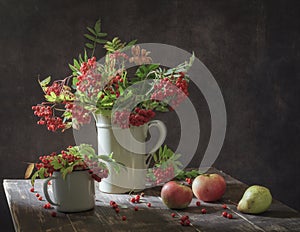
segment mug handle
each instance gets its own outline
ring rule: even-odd
[[[148,128],[154,127],[153,126],[158,128],[159,132],[159,137],[157,142],[155,146],[149,151],[149,155],[146,158],[146,160],[151,160],[149,159],[148,159],[154,152],[158,150],[161,145],[162,145],[165,140],[167,134],[167,130],[165,125],[162,121],[158,120],[153,120],[148,123]],[[147,169],[149,165],[151,163],[150,162],[146,163]]]
[[[48,178],[44,181],[43,186],[43,190],[46,200],[51,204],[55,206],[59,206],[59,204],[53,202],[50,197],[48,191],[48,185],[49,181],[53,180],[51,179],[56,179],[56,178],[52,176]]]

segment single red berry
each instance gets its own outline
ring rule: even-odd
[[[135,211],[138,211],[138,207],[136,205],[134,208]]]
[[[170,215],[174,218],[176,215],[177,214],[173,213]]]
[[[118,213],[120,212],[120,209],[119,208],[115,208],[115,212]]]
[[[126,216],[122,216],[122,220],[125,221],[127,219]]]
[[[227,218],[230,219],[234,218],[233,217],[233,215],[229,213],[228,215],[227,213]]]
[[[115,209],[118,208],[118,204],[115,203],[111,206]]]
[[[227,209],[227,205],[225,204],[223,204],[222,207],[223,209]]]
[[[40,194],[38,193],[35,194],[36,197],[40,197]]]
[[[30,192],[34,192],[35,191],[33,186],[30,190]]]
[[[147,206],[150,207],[151,207],[151,203],[148,203]]]
[[[51,216],[54,217],[58,216],[57,215],[57,214],[54,210],[52,213],[51,211]]]
[[[188,219],[183,223],[187,226],[191,225],[190,224],[190,220]]]
[[[201,211],[202,214],[206,214],[207,212],[207,211],[204,207]]]
[[[226,216],[228,215],[226,211],[224,211],[223,213],[222,211],[222,216],[224,217],[228,217]]]
[[[140,195],[136,195],[135,200],[138,204],[140,200]]]
[[[38,200],[42,201],[43,199],[41,195],[40,197],[39,195]]]
[[[200,206],[201,204],[200,200],[199,202],[198,200],[196,203],[197,206]]]
[[[133,203],[137,202],[136,201],[136,199],[134,197],[129,200]]]
[[[189,216],[187,215],[185,215],[181,217],[181,221],[183,221],[183,222],[188,219],[189,219]]]
[[[110,201],[110,205],[113,206],[115,204],[116,204],[114,201]]]

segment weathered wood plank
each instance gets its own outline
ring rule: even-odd
[[[157,187],[145,190],[145,197],[141,198],[141,204],[131,203],[129,194],[108,194],[100,192],[96,187],[96,205],[95,209],[87,212],[67,214],[61,213],[57,213],[57,217],[51,217],[50,210],[43,209],[44,201],[38,201],[34,193],[29,192],[30,182],[27,180],[4,180],[4,187],[15,227],[16,231],[49,231],[47,232],[59,231],[69,232],[110,231],[198,231],[300,231],[300,217],[298,212],[275,200],[268,211],[259,215],[253,215],[243,214],[237,211],[235,203],[240,200],[247,185],[218,170],[211,168],[208,172],[218,173],[224,176],[227,183],[227,189],[225,194],[219,202],[213,203],[206,203],[201,201],[201,207],[196,206],[197,199],[193,198],[191,205],[186,209],[182,210],[170,210],[163,204],[160,198],[160,193],[161,187]],[[181,226],[179,221],[182,215],[188,215],[193,226],[187,227]],[[221,216],[223,211],[222,204],[226,203],[229,208],[225,211],[233,213],[234,219],[228,219]],[[42,190],[42,180],[37,180],[35,185],[36,191],[44,197]],[[119,204],[120,210],[119,214],[109,205],[110,199]],[[201,208],[206,208],[207,214],[201,214]],[[124,214],[128,218],[125,222],[121,218]],[[176,217],[172,219],[171,214],[176,212]],[[134,206],[138,206],[139,210],[134,212]],[[149,201],[151,203],[151,207],[146,206]]]
[[[232,212],[236,215],[242,218],[246,221],[255,226],[258,230],[265,231],[300,231],[300,214],[295,210],[274,199],[269,209],[265,212],[261,214],[257,215],[244,214],[240,212],[236,209],[236,205],[242,197],[244,192],[248,186],[225,173],[212,168],[208,172],[216,172],[222,175],[225,179],[227,184],[227,188],[226,192],[222,198],[220,202],[226,203]]]
[[[33,193],[29,191],[31,187],[29,180],[4,180],[3,184],[9,205],[10,211],[12,215],[14,226],[16,231],[45,231],[49,232],[64,231],[74,231],[73,227],[70,222],[66,215],[62,213],[57,213],[57,217],[52,217],[50,211],[43,209],[43,205],[47,202],[45,200],[39,201],[35,195],[35,193],[43,194],[41,191],[41,181],[37,181],[35,187],[37,192]]]

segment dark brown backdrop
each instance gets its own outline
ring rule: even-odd
[[[50,74],[57,80],[69,74],[67,64],[81,52],[85,41],[82,36],[87,25],[91,25],[100,17],[103,22],[103,31],[108,32],[111,37],[115,35],[126,41],[137,38],[139,42],[153,42],[170,44],[189,51],[195,51],[196,55],[210,70],[221,88],[227,108],[228,120],[227,134],[223,148],[214,166],[249,184],[260,184],[269,187],[276,198],[299,210],[300,206],[299,171],[299,112],[300,16],[300,1],[253,1],[233,0],[225,1],[195,0],[145,1],[131,0],[127,1],[89,0],[84,1],[72,0],[63,1],[49,0],[45,1],[33,0],[22,1],[12,0],[0,0],[0,74],[0,90],[1,104],[0,119],[1,127],[0,166],[1,178],[22,178],[26,166],[25,161],[35,161],[40,154],[46,154],[63,148],[74,142],[71,130],[64,134],[48,132],[42,127],[36,125],[36,118],[32,115],[31,107],[43,98],[36,80],[39,73],[43,78]],[[201,121],[201,138],[197,156],[192,163],[197,165],[208,141],[210,126],[206,103],[196,88],[192,87],[191,95]],[[12,227],[4,193],[1,186],[0,228],[11,232]],[[171,146],[176,146],[177,136],[169,130],[167,143]],[[176,128],[176,116],[172,114],[166,122]]]

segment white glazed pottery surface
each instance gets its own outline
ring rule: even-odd
[[[113,151],[113,158],[127,167],[125,168],[121,168],[118,174],[108,163],[109,172],[110,172],[109,176],[101,181],[98,188],[103,192],[110,193],[125,193],[131,191],[140,191],[145,189],[146,179],[146,174],[148,166],[146,163],[147,158],[145,141],[149,127],[156,126],[159,130],[160,136],[154,148],[150,153],[159,148],[165,140],[166,133],[166,129],[163,123],[158,120],[154,120],[142,126],[136,127],[131,127],[130,131],[122,129],[116,129],[112,130],[111,122],[111,118],[98,114],[100,115],[96,115],[96,122],[98,138],[98,154],[110,155]],[[118,133],[118,140],[122,139],[121,144],[125,144],[126,148],[120,145],[115,136],[114,133]],[[139,143],[134,142],[128,133],[130,133]],[[133,151],[138,151],[138,153],[132,152]]]
[[[44,182],[44,193],[47,201],[56,207],[58,211],[63,212],[78,212],[90,210],[94,208],[95,204],[95,191],[94,180],[86,169],[82,171],[74,171],[66,176],[65,181],[62,177],[61,172],[54,172],[53,175]],[[53,199],[51,199],[48,193],[48,183],[51,179],[52,185],[51,183],[53,194]]]

